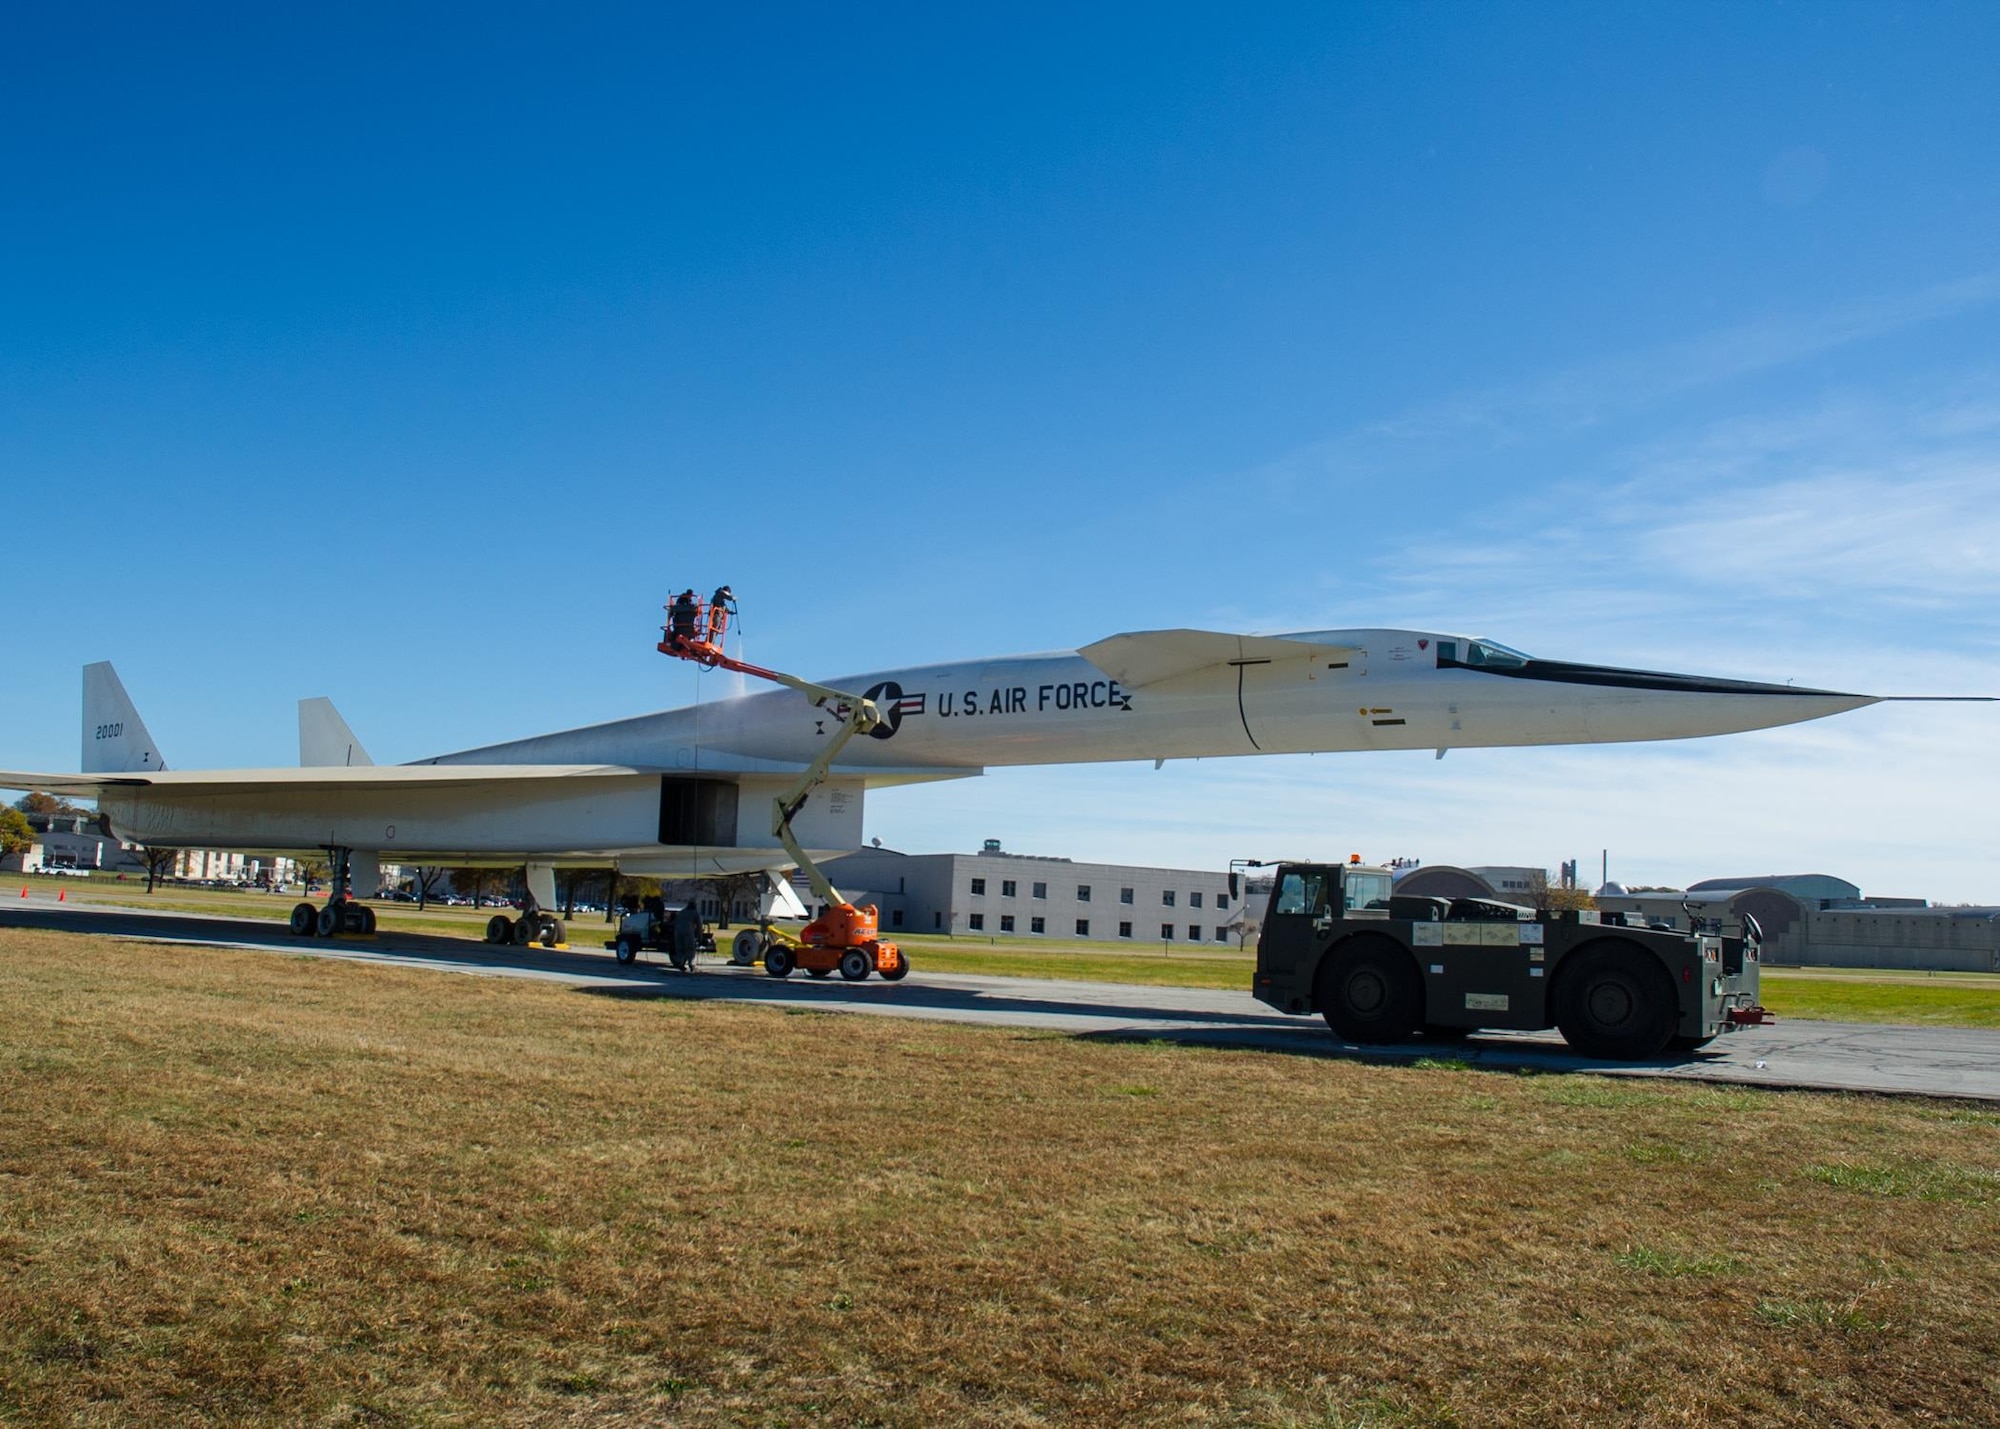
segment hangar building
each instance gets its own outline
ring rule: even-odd
[[[1044,936],[1071,940],[1233,944],[1231,925],[1239,910],[1227,873],[1089,863],[1003,852],[997,839],[976,854],[907,854],[888,849],[867,849],[826,862],[828,878],[852,901],[877,905],[884,930],[978,936]]]

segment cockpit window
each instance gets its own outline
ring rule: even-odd
[[[1476,668],[1520,668],[1526,665],[1531,657],[1496,642],[1477,640],[1468,642],[1464,665]]]

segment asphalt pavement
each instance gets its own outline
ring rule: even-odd
[[[1791,1020],[1722,1037],[1706,1049],[1638,1064],[1597,1062],[1571,1054],[1554,1033],[1481,1033],[1457,1044],[1359,1048],[1336,1041],[1319,1019],[1280,1015],[1243,992],[924,972],[920,955],[903,983],[823,981],[798,974],[784,981],[714,961],[687,975],[650,961],[620,967],[608,951],[501,947],[419,934],[386,933],[370,940],[295,939],[279,922],[171,913],[32,898],[0,903],[0,928],[33,928],[379,964],[434,971],[559,982],[591,995],[725,1000],[865,1014],[1039,1029],[1083,1038],[1158,1041],[1305,1056],[1396,1061],[1445,1056],[1484,1068],[1530,1071],[1590,1071],[1614,1075],[1762,1086],[2000,1100],[2000,1031]],[[591,921],[577,935],[601,941],[605,926]]]

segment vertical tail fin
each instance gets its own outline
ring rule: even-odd
[[[370,766],[374,763],[329,699],[317,697],[300,701],[298,706],[300,763],[301,767],[353,767]]]
[[[166,764],[110,662],[99,662],[83,667],[81,770],[85,774],[154,772],[166,769]]]

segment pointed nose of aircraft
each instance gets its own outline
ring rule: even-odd
[[[1592,738],[1608,741],[1684,738],[1739,732],[1807,721],[1878,703],[1882,697],[1781,684],[1531,659],[1516,668],[1493,672],[1519,679],[1564,685],[1585,693]]]

